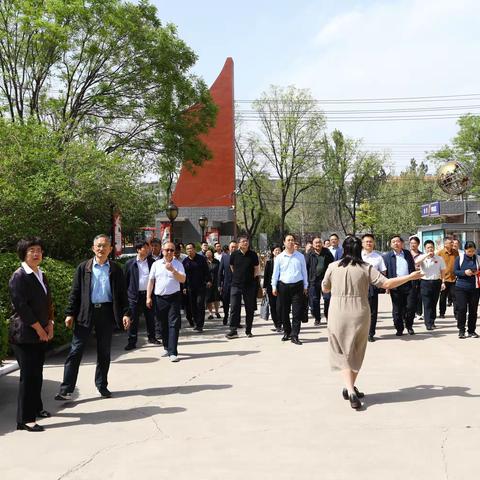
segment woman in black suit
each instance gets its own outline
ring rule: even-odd
[[[17,251],[22,264],[13,274],[10,280],[9,285],[13,311],[9,327],[9,339],[20,368],[20,377],[17,414],[17,430],[26,430],[32,432],[44,431],[44,428],[36,423],[36,419],[51,417],[50,413],[43,409],[41,394],[45,353],[45,346],[53,337],[53,309],[48,283],[39,266],[43,258],[43,247],[42,242],[38,237],[20,240],[17,246]]]
[[[280,333],[283,331],[283,327],[282,322],[278,314],[277,309],[277,297],[272,294],[272,288],[271,281],[273,272],[274,262],[275,257],[282,251],[280,245],[273,245],[270,252],[271,254],[265,265],[263,281],[263,288],[264,294],[268,295],[271,316],[275,327],[274,330]]]

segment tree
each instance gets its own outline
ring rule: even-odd
[[[67,2],[54,0],[1,0],[0,5],[0,106],[2,115],[14,122],[22,123],[33,117],[61,134],[57,139],[63,143],[76,139],[89,139],[94,141],[107,153],[122,151],[140,158],[146,164],[169,173],[186,159],[192,164],[200,164],[209,157],[209,153],[198,137],[214,124],[216,110],[205,83],[188,72],[198,57],[177,35],[176,29],[171,23],[164,26],[158,18],[156,8],[144,0],[137,4],[116,0],[71,0]]]
[[[140,171],[134,159],[125,155],[109,154],[97,149],[92,143],[73,141],[60,147],[59,138],[60,134],[51,132],[48,128],[32,120],[23,123],[13,123],[8,120],[0,120],[0,127],[0,219],[0,249],[11,250],[21,236],[41,235],[47,246],[49,255],[62,259],[72,260],[83,256],[91,245],[92,237],[101,232],[110,233],[112,208],[117,208],[122,212],[123,231],[131,234],[150,220],[158,205],[154,190],[140,184]]]
[[[358,225],[357,217],[360,205],[368,199],[374,199],[381,184],[387,178],[383,166],[385,161],[376,154],[361,150],[361,142],[346,138],[339,130],[335,130],[329,139],[325,134],[323,142],[324,160],[324,184],[331,193],[332,205],[339,223],[344,233],[356,233]]]
[[[262,171],[273,173],[277,185],[280,220],[280,231],[282,238],[285,233],[285,224],[287,215],[293,210],[300,195],[308,190],[318,183],[322,156],[321,157],[322,136],[325,125],[325,119],[323,113],[319,111],[316,102],[308,91],[291,86],[287,88],[272,86],[269,91],[265,92],[253,103],[253,107],[259,120],[259,132],[251,133],[249,137],[257,153],[258,163]]]

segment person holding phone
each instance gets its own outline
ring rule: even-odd
[[[475,243],[471,241],[466,241],[464,248],[464,252],[460,252],[458,257],[455,259],[454,272],[457,278],[455,288],[455,293],[457,312],[457,327],[459,331],[458,335],[460,339],[465,339],[465,327],[467,323],[467,329],[468,337],[475,338],[480,337],[476,332],[477,313],[480,291],[478,273],[480,269],[480,258],[476,253],[476,247]],[[467,321],[467,309],[468,311],[468,324]]]

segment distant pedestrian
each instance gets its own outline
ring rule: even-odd
[[[218,276],[218,286],[219,290],[222,300],[224,316],[223,319],[223,325],[227,325],[229,319],[230,301],[231,288],[232,276],[232,271],[230,267],[230,256],[233,252],[237,250],[237,241],[231,241],[229,245],[229,249],[227,253],[224,253],[220,262]]]
[[[458,251],[453,248],[453,242],[452,237],[448,236],[444,238],[444,247],[438,251],[437,255],[443,258],[446,266],[444,280],[445,288],[440,292],[439,311],[439,318],[445,318],[447,303],[447,299],[450,297],[453,305],[453,311],[456,318],[456,306],[455,291],[456,277],[454,271],[455,260],[459,255]]]
[[[150,254],[151,257],[154,261],[158,259],[162,258],[162,246],[161,241],[157,238],[153,238],[150,242],[151,251]]]
[[[214,258],[220,262],[222,257],[224,253],[222,247],[222,245],[218,242],[217,241],[214,245],[215,252],[214,254]]]
[[[332,233],[329,238],[329,247],[328,247],[333,256],[335,261],[339,260],[341,259],[343,254],[343,250],[342,246],[339,245],[339,237],[336,233]]]
[[[283,330],[283,325],[281,315],[279,315],[277,301],[277,296],[274,296],[272,292],[272,286],[271,281],[273,273],[275,258],[282,252],[280,245],[272,245],[270,252],[270,258],[266,261],[264,270],[263,287],[264,295],[266,295],[268,299],[269,303],[270,311],[275,329],[276,332],[281,333]]]
[[[69,328],[73,328],[73,335],[70,347],[70,351],[65,361],[63,382],[55,399],[60,401],[71,399],[77,380],[80,363],[89,338],[95,328],[97,348],[97,364],[95,374],[95,384],[101,396],[108,399],[112,395],[108,388],[108,374],[110,365],[112,336],[115,326],[128,330],[130,323],[130,312],[124,275],[121,267],[108,259],[112,249],[110,239],[107,235],[101,234],[94,237],[92,249],[94,253],[94,257],[82,263],[77,267],[73,281],[73,285],[66,311],[65,325]]]
[[[213,252],[209,249],[206,253],[206,258],[210,276],[210,285],[206,291],[206,301],[207,307],[209,314],[208,319],[212,319],[214,318],[213,314],[215,313],[216,318],[221,318],[219,311],[220,297],[218,286],[218,274],[220,263],[214,256]]]
[[[17,430],[25,430],[31,432],[39,432],[45,429],[36,423],[37,418],[47,418],[52,415],[43,407],[41,395],[46,344],[54,337],[54,315],[50,289],[46,278],[39,266],[43,259],[44,248],[41,239],[36,236],[18,241],[17,252],[22,264],[13,274],[9,282],[9,288],[13,311],[9,324],[9,340],[14,354],[20,368],[19,386],[17,406]]]
[[[415,320],[421,321],[423,320],[422,309],[422,298],[420,288],[420,281],[412,282],[412,289],[414,290],[416,298],[416,311]],[[424,253],[419,250],[420,244],[420,239],[416,236],[410,236],[409,239],[410,252],[414,260],[418,257]],[[416,262],[416,270],[420,269],[419,265]]]

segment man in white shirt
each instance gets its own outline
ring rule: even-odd
[[[215,251],[214,256],[214,258],[221,262],[222,257],[224,254],[221,244],[218,242],[216,242],[214,246]]]
[[[373,234],[366,234],[362,236],[362,259],[384,275],[386,271],[386,266],[381,254],[374,250],[375,246],[375,239]],[[370,285],[369,290],[369,301],[371,313],[371,319],[368,340],[370,342],[374,342],[375,340],[376,327],[378,315],[378,295],[379,291],[377,287]]]
[[[333,256],[335,261],[339,260],[342,258],[343,254],[343,249],[339,244],[339,239],[338,234],[334,233],[330,235],[329,240],[329,247],[328,247],[331,252]]]
[[[147,289],[147,298],[146,303],[148,308],[152,308],[153,304],[152,293],[154,293],[157,313],[161,326],[162,336],[162,340],[165,351],[164,356],[168,356],[172,362],[178,362],[178,353],[177,349],[179,332],[181,324],[180,308],[181,304],[181,289],[180,284],[185,282],[186,277],[184,268],[181,262],[174,257],[175,250],[175,246],[172,242],[168,242],[163,245],[162,252],[164,257],[154,262],[150,271]]]
[[[424,321],[427,330],[431,331],[435,328],[436,312],[437,303],[440,295],[440,291],[445,289],[445,280],[446,265],[444,259],[440,256],[434,253],[435,246],[433,240],[426,240],[424,244],[425,253],[418,256],[415,260],[416,265],[419,265],[421,270],[424,275],[420,282],[420,288],[424,310]]]

